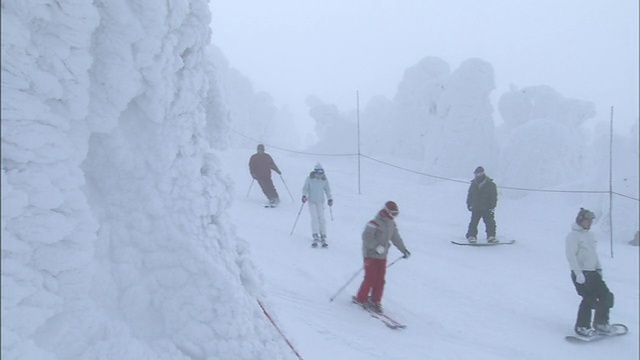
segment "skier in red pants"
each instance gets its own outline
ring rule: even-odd
[[[379,313],[382,313],[381,301],[384,289],[387,257],[391,242],[403,253],[405,259],[409,257],[410,253],[405,246],[403,241],[399,234],[394,218],[399,214],[398,207],[396,203],[392,201],[387,201],[383,209],[379,211],[375,218],[367,223],[362,235],[363,245],[364,269],[365,273],[363,281],[357,294],[352,300],[363,307],[367,307]],[[369,293],[371,296],[369,300]]]

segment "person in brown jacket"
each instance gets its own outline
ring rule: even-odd
[[[280,202],[278,194],[271,178],[271,170],[275,171],[276,173],[281,174],[281,172],[270,155],[265,152],[265,148],[263,144],[259,144],[257,147],[257,153],[251,156],[249,163],[250,174],[259,184],[263,192],[269,201],[270,206],[274,207]]]
[[[387,201],[384,208],[379,211],[375,218],[367,223],[362,235],[363,245],[364,269],[365,273],[363,281],[356,296],[352,300],[363,307],[367,307],[377,312],[382,313],[381,300],[385,282],[386,267],[388,251],[392,242],[403,254],[403,258],[407,259],[410,255],[398,231],[394,218],[398,216],[399,212],[397,204],[392,201]]]

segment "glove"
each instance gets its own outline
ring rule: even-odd
[[[301,198],[302,203],[306,203],[307,199],[307,197],[306,196],[302,196],[302,200]]]
[[[386,251],[385,250],[384,246],[380,245],[378,245],[375,249],[375,250],[378,254],[382,254]]]
[[[576,277],[576,283],[579,284],[584,284],[586,281],[586,279],[583,273],[581,271]]]
[[[402,254],[404,254],[403,258],[406,259],[408,259],[410,257],[411,253],[410,254],[409,250],[405,249],[405,252]]]
[[[253,179],[257,179],[255,175],[253,174],[251,174],[251,175]]]
[[[283,173],[279,170],[277,171],[276,171],[278,175],[281,175]]]
[[[468,211],[472,211],[472,206],[470,205],[467,206],[468,210]]]
[[[329,199],[327,203],[328,203],[328,206],[332,206],[333,204],[333,199]]]
[[[493,209],[489,209],[489,213],[493,215],[495,210],[496,209],[491,208]]]

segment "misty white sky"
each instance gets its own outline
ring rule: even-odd
[[[373,95],[382,94],[392,98],[405,69],[415,64],[424,56],[438,56],[450,64],[452,72],[467,58],[478,57],[492,63],[496,75],[496,89],[492,95],[495,110],[494,117],[498,122],[497,100],[512,83],[521,88],[533,85],[550,85],[564,96],[595,102],[598,111],[597,120],[609,120],[610,106],[615,106],[615,123],[625,131],[638,119],[638,41],[638,0],[601,1],[597,0],[474,1],[420,0],[385,1],[357,0],[311,0],[302,2],[293,0],[217,0],[210,3],[213,15],[213,42],[220,47],[233,66],[250,78],[257,90],[267,91],[273,95],[277,105],[286,105],[299,116],[307,117],[303,99],[314,93],[327,102],[336,104],[343,110],[355,107],[355,92],[359,89],[361,109]]]

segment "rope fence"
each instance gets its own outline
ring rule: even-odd
[[[239,135],[258,144],[262,143],[272,148],[282,151],[301,155],[316,156],[353,157],[361,157],[380,164],[400,170],[412,173],[418,175],[446,181],[468,185],[470,181],[466,181],[439,176],[418,171],[410,169],[380,160],[367,155],[355,153],[331,154],[317,153],[297,151],[280,147],[265,143],[245,135],[230,127],[230,130]],[[499,189],[521,191],[555,193],[572,193],[611,194],[640,202],[640,199],[635,197],[608,190],[569,190],[547,189],[541,189],[501,186],[497,186]]]

